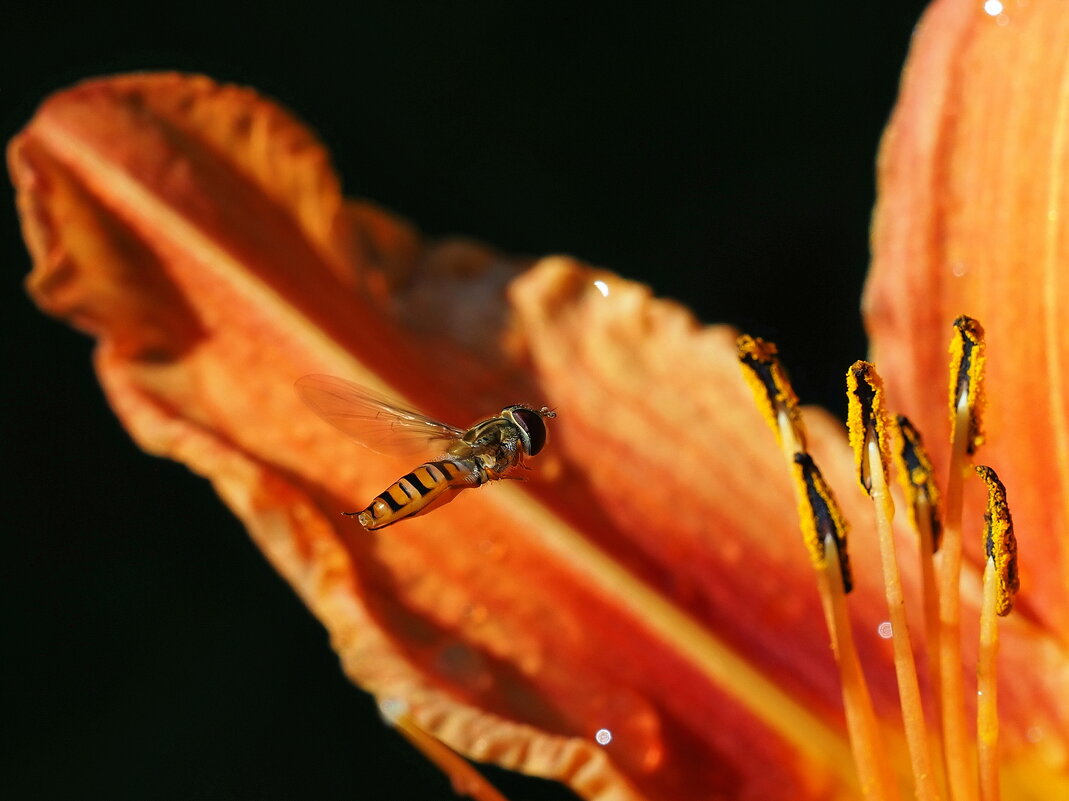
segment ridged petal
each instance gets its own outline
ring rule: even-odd
[[[900,101],[884,141],[880,164],[880,198],[873,231],[874,263],[864,302],[875,355],[900,408],[920,424],[945,471],[948,427],[946,350],[952,320],[961,313],[979,319],[988,334],[986,441],[976,459],[996,467],[1007,486],[1021,538],[1022,609],[1069,645],[1069,336],[1066,329],[1069,300],[1069,108],[1069,8],[1063,3],[1008,3],[1000,16],[987,15],[979,2],[936,3],[921,25],[906,72]],[[979,541],[968,550],[978,559]]]
[[[1016,635],[1037,637],[1015,654],[1032,653],[1033,665],[1013,663],[1020,676],[1052,677],[1051,707],[1004,705],[1007,716],[1021,719],[1036,752],[1045,754],[1065,771],[1069,689],[1069,340],[1065,329],[1069,297],[1069,79],[1069,6],[1063,3],[1006,3],[996,8],[973,2],[942,0],[929,9],[916,33],[898,104],[883,142],[879,164],[879,198],[873,226],[873,265],[863,301],[875,360],[882,372],[892,404],[922,429],[941,478],[947,474],[949,424],[947,351],[953,318],[963,313],[980,320],[987,334],[987,403],[983,420],[988,435],[975,460],[995,467],[1006,485],[1020,543],[1021,601],[1011,626]],[[983,489],[973,480],[965,520],[966,555],[974,567],[981,562]]]
[[[301,125],[254,93],[183,75],[143,75],[90,82],[50,98],[8,152],[26,235],[36,265],[29,285],[40,306],[98,336],[97,367],[111,403],[142,448],[183,461],[208,478],[327,629],[350,677],[382,699],[404,699],[421,724],[466,755],[566,781],[588,798],[828,798],[854,792],[837,682],[783,464],[740,379],[730,330],[700,327],[680,305],[652,299],[647,289],[560,257],[526,265],[468,241],[425,244],[411,228],[365,204],[343,200],[324,151]],[[344,517],[413,466],[362,450],[312,416],[291,391],[294,378],[313,372],[332,373],[393,394],[439,418],[462,425],[516,401],[550,404],[560,414],[528,480],[473,490],[446,508],[371,536]],[[887,643],[877,637],[883,593],[873,578],[858,587],[855,612],[880,714],[893,726],[897,707]],[[853,488],[851,460],[839,425],[816,413],[809,421],[815,450],[857,530],[870,529],[868,505]],[[1050,708],[1047,678],[1007,687],[1004,698]],[[863,539],[851,549],[858,575],[878,576],[873,544]],[[604,726],[615,734],[608,749],[595,745],[592,734]],[[1009,724],[1009,749],[1024,741],[1023,729]],[[1011,658],[1028,669],[1027,643]]]

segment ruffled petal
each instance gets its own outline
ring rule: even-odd
[[[349,676],[381,699],[403,700],[421,725],[468,756],[567,781],[587,798],[835,798],[855,793],[836,676],[807,558],[799,540],[787,472],[740,379],[730,330],[700,327],[681,306],[652,298],[646,288],[560,257],[527,264],[465,240],[426,245],[410,227],[364,203],[343,200],[324,152],[307,130],[254,93],[182,75],[143,75],[90,82],[49,99],[8,152],[34,268],[29,285],[40,306],[97,336],[96,364],[111,403],[142,448],[186,463],[209,478],[267,555],[327,628]],[[390,393],[438,418],[462,425],[518,401],[554,406],[549,444],[526,479],[466,492],[450,506],[373,535],[344,517],[414,465],[367,452],[313,417],[291,391],[294,379],[313,371],[334,374]],[[891,727],[898,715],[888,644],[877,636],[883,590],[871,579],[855,591],[860,650],[872,672],[878,711]],[[808,420],[814,450],[858,531],[872,527],[868,503],[853,489],[852,464],[839,424],[816,412]],[[874,544],[863,540],[850,548],[858,575],[878,576]],[[1046,677],[1006,693],[1048,697]],[[593,741],[602,727],[614,732],[607,748]]]
[[[302,127],[251,92],[173,74],[92,81],[49,100],[8,152],[35,266],[29,285],[40,306],[98,336],[97,366],[110,401],[140,445],[204,473],[328,629],[349,675],[380,698],[405,700],[420,724],[469,756],[564,780],[589,798],[705,797],[711,789],[739,797],[800,797],[851,786],[841,724],[825,720],[837,693],[802,550],[778,538],[792,510],[787,482],[739,379],[730,331],[700,328],[681,307],[652,299],[646,289],[564,259],[545,259],[527,270],[487,248],[458,240],[426,248],[409,228],[366,205],[343,201],[324,154]],[[433,514],[372,536],[338,514],[373,496],[412,465],[365,452],[310,415],[291,391],[295,377],[325,371],[391,392],[439,418],[463,424],[520,399],[557,406],[549,446],[528,481],[484,488]],[[791,576],[806,577],[797,595],[782,591]],[[605,749],[592,738],[600,727],[614,732]]]

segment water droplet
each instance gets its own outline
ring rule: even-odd
[[[612,744],[614,762],[631,770],[646,773],[656,770],[664,761],[665,754],[660,717],[648,700],[637,693],[618,687],[613,693],[598,694],[591,696],[584,708],[584,717],[588,720],[595,720],[602,724],[594,735],[594,740],[603,746]]]
[[[892,624],[888,621],[882,621],[876,630],[881,638],[888,639],[893,636],[893,629]]]
[[[983,7],[985,12],[990,16],[996,17],[1004,11],[1004,4],[999,0],[986,0]]]
[[[1038,743],[1043,739],[1044,735],[1043,728],[1037,725],[1029,726],[1025,733],[1026,739],[1031,743]]]
[[[952,274],[956,277],[962,277],[966,275],[968,271],[967,265],[963,262],[954,262],[951,267]]]
[[[593,283],[595,287],[600,293],[604,297],[608,297],[610,291],[608,284],[604,281],[599,279],[594,281]]]

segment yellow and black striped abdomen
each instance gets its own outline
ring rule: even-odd
[[[367,530],[379,529],[404,519],[428,512],[443,505],[454,497],[457,490],[480,485],[480,472],[474,462],[467,460],[443,460],[422,464],[401,478],[376,497],[367,508],[357,514],[358,521]]]

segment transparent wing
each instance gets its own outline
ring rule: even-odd
[[[294,387],[297,394],[317,415],[367,448],[386,455],[413,456],[436,447],[442,451],[452,442],[462,437],[464,430],[448,425],[396,404],[384,396],[357,384],[337,377],[312,373],[296,380]]]

